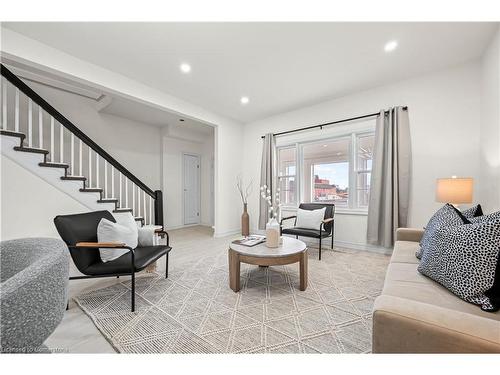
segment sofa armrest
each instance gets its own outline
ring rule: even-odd
[[[398,228],[396,232],[396,240],[399,241],[403,241],[420,242],[421,239],[424,232],[424,230],[423,229],[415,228]]]

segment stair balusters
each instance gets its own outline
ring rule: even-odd
[[[135,184],[132,182],[131,188],[132,192],[132,211],[134,216],[139,216],[134,213],[136,213],[135,198]]]
[[[75,134],[71,133],[70,142],[70,150],[71,156],[70,154],[71,166],[70,164],[71,170],[71,176],[75,176],[75,168],[74,145],[74,135]]]
[[[83,170],[82,166],[83,162],[83,143],[81,139],[79,141],[79,176],[84,176],[83,174]]]
[[[50,151],[49,149],[50,160],[51,162],[55,162],[55,157],[54,138],[54,119],[51,115],[50,128]]]
[[[105,199],[109,198],[108,189],[108,171],[107,162],[104,158],[104,166],[103,164],[104,172],[104,197]]]
[[[3,79],[1,80],[2,86],[2,128],[3,130],[7,130],[7,81]]]
[[[17,87],[15,90],[15,132],[19,132],[19,90]]]
[[[123,207],[122,200],[122,173],[120,170],[119,175],[119,206],[120,208]]]
[[[42,109],[39,105],[38,107],[38,130],[39,142],[38,142],[40,150],[41,149],[43,149],[43,116]]]
[[[33,131],[32,126],[32,101],[30,98],[28,101],[28,147],[32,148],[32,135]]]
[[[99,160],[99,154],[95,153],[96,159],[96,188],[100,188],[99,179],[100,175]]]
[[[92,183],[92,157],[91,152],[92,150],[89,146],[88,148],[88,178],[87,176],[88,186],[90,188],[92,188],[93,184]]]
[[[150,195],[149,198],[149,224],[152,224],[153,223],[152,216],[152,199]]]
[[[64,128],[62,124],[58,124],[60,125],[60,136],[59,140],[60,146],[60,156],[59,161],[61,164],[64,163]]]

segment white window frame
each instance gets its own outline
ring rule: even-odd
[[[296,210],[300,202],[304,202],[305,185],[309,181],[305,181],[305,177],[303,153],[304,146],[314,144],[321,144],[327,142],[343,140],[349,139],[349,191],[348,204],[345,206],[339,204],[336,208],[336,212],[340,213],[363,214],[367,214],[368,210],[367,206],[359,206],[358,201],[358,175],[361,173],[371,172],[371,170],[362,170],[358,168],[357,148],[358,138],[361,137],[375,134],[375,129],[370,126],[370,130],[362,129],[331,136],[294,142],[290,143],[283,142],[276,150],[295,148],[296,171],[295,176],[277,176],[279,183],[279,178],[291,177],[295,177],[296,185],[296,197],[297,201],[292,205],[284,205],[282,210]]]
[[[299,172],[297,148],[296,145],[290,145],[286,146],[277,147],[277,154],[278,158],[277,162],[278,172],[280,169],[280,165],[281,161],[279,160],[280,150],[289,149],[293,149],[295,156],[295,174],[279,175],[279,172],[276,178],[277,186],[280,187],[281,185],[281,179],[293,177],[295,182],[295,199],[300,201],[298,184],[299,180],[298,176]],[[299,202],[293,202],[293,204],[286,207],[298,207]]]

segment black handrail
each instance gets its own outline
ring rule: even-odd
[[[153,198],[157,199],[157,193],[151,189],[117,161],[103,149],[84,133],[63,115],[53,107],[20,79],[2,64],[0,64],[1,68],[1,75],[4,77],[55,119],[92,149],[114,167],[140,188]]]

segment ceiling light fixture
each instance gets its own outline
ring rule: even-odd
[[[245,96],[242,96],[240,100],[241,104],[245,105],[249,103],[249,98]]]
[[[190,72],[191,71],[191,67],[190,65],[186,63],[182,63],[180,66],[181,73],[182,72],[186,74]]]
[[[396,40],[392,40],[392,41],[387,42],[384,47],[385,52],[391,52],[395,50],[398,46],[398,42]]]

